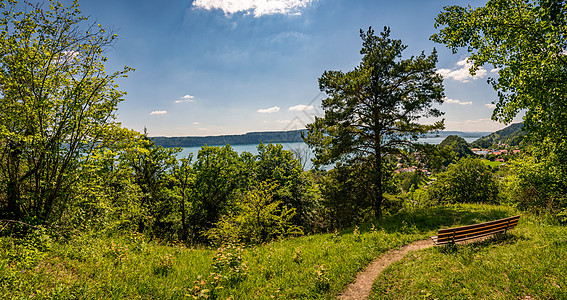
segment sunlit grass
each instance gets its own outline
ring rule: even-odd
[[[452,248],[438,247],[415,252],[386,269],[374,284],[372,299],[544,299],[567,299],[567,228],[550,224],[538,218],[523,215],[518,226],[501,239],[490,239],[485,241]]]
[[[483,164],[494,168],[495,167],[497,167],[504,163],[502,162],[496,161],[492,161],[485,159],[483,159],[482,162]]]
[[[234,247],[219,250],[199,248],[194,249],[178,244],[165,245],[150,241],[137,234],[104,235],[93,233],[76,236],[67,243],[54,242],[42,234],[22,241],[5,237],[0,239],[0,298],[5,299],[51,298],[56,299],[80,298],[85,299],[190,299],[198,296],[221,299],[270,299],[274,298],[329,299],[339,294],[370,261],[386,251],[432,235],[439,227],[476,223],[513,215],[514,211],[506,207],[475,205],[432,208],[405,212],[384,218],[379,222],[370,222],[348,230],[284,240],[258,246]]]

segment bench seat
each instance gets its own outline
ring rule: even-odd
[[[465,226],[438,230],[438,235],[431,238],[436,245],[449,244],[482,237],[499,233],[505,234],[510,229],[514,228],[517,224],[520,216],[516,216],[488,222]]]

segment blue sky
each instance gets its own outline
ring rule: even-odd
[[[506,126],[490,120],[492,110],[489,104],[496,99],[496,94],[486,82],[487,76],[496,75],[490,68],[484,68],[474,79],[467,74],[465,61],[467,54],[464,50],[454,55],[442,45],[435,44],[428,38],[434,31],[434,19],[444,6],[452,4],[465,5],[474,1],[451,1],[423,0],[419,1],[333,0],[171,0],[164,1],[133,0],[79,0],[82,12],[98,23],[118,34],[118,41],[108,54],[107,71],[120,70],[125,65],[135,68],[128,78],[119,81],[120,88],[128,93],[118,110],[118,119],[125,127],[141,131],[146,127],[150,136],[195,136],[229,134],[239,134],[247,132],[298,129],[313,120],[313,116],[323,114],[319,105],[324,96],[319,92],[317,80],[325,70],[352,70],[361,60],[359,30],[372,26],[378,33],[385,26],[390,26],[393,38],[401,39],[409,48],[403,53],[406,58],[424,51],[429,54],[435,46],[439,54],[438,71],[444,75],[447,100],[440,108],[445,112],[446,130],[477,131],[493,131]]]

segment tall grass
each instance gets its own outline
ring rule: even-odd
[[[46,233],[39,232],[25,239],[0,237],[0,299],[190,299],[196,298],[221,299],[288,299],[292,298],[309,299],[330,299],[340,293],[370,261],[386,251],[432,235],[440,227],[475,223],[513,215],[513,210],[504,207],[468,205],[432,208],[404,212],[385,218],[378,222],[370,222],[347,230],[278,241],[263,245],[243,247],[235,244],[220,249],[188,248],[181,244],[161,244],[136,234],[118,234],[84,233],[76,236],[68,242],[55,242]]]

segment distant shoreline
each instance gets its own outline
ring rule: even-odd
[[[199,147],[204,145],[215,146],[230,144],[231,145],[247,145],[263,143],[290,143],[303,142],[301,134],[307,131],[304,129],[300,130],[284,131],[254,132],[238,135],[203,136],[168,137],[159,136],[150,138],[158,145],[165,147]],[[489,134],[492,132],[472,132],[450,131],[441,131],[438,135],[434,134],[425,135],[425,138],[445,137],[451,135],[456,135],[465,138],[479,138]]]

